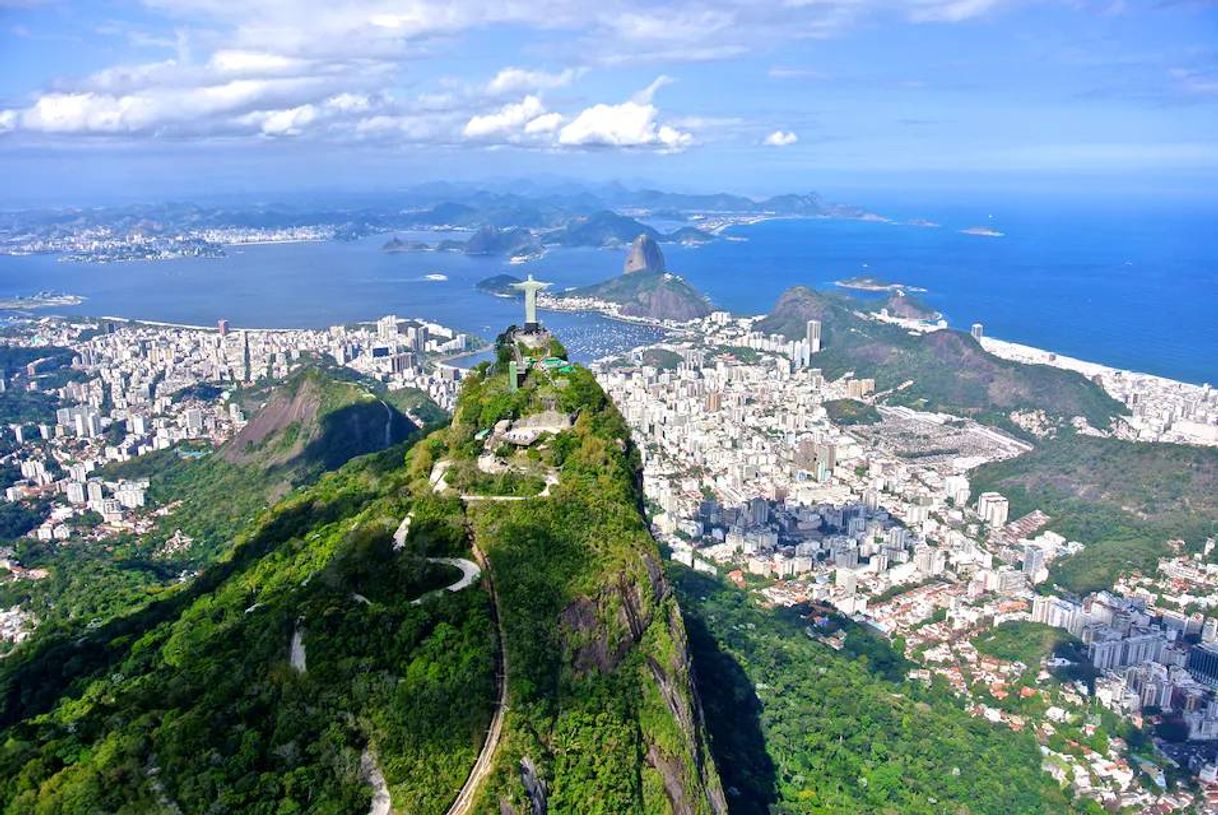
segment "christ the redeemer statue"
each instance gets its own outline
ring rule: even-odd
[[[523,291],[525,296],[525,322],[524,329],[526,333],[534,333],[539,328],[536,313],[536,300],[537,292],[550,286],[550,283],[535,280],[530,273],[527,280],[511,284],[512,288]]]

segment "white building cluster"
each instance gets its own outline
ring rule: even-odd
[[[310,360],[338,362],[395,388],[414,386],[443,407],[452,408],[459,388],[460,370],[439,360],[468,350],[468,336],[433,322],[385,317],[375,323],[332,327],[327,330],[231,330],[223,319],[215,329],[109,320],[76,323],[50,318],[27,324],[26,334],[7,341],[30,348],[69,348],[73,354],[71,368],[55,371],[53,381],[46,378],[43,363],[36,360],[10,382],[0,378],[4,388],[43,389],[50,380],[61,407],[41,425],[15,424],[6,428],[13,445],[0,463],[13,465],[22,477],[4,488],[3,500],[48,508],[43,521],[29,535],[45,540],[64,541],[86,534],[103,537],[118,531],[140,532],[151,526],[145,511],[149,481],[112,481],[98,477],[102,466],[191,441],[220,445],[243,427],[247,419],[231,392],[241,387],[283,379]],[[100,516],[101,525],[79,521],[89,512]]]

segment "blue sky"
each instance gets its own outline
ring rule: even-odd
[[[537,173],[600,180],[618,178],[684,189],[724,189],[757,194],[806,189],[1137,193],[1204,195],[1218,182],[1218,3],[1208,0],[788,0],[781,2],[710,0],[698,3],[426,0],[116,0],[112,2],[0,0],[0,178],[0,203],[305,191],[387,189],[425,180],[523,177]]]

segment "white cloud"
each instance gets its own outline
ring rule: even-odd
[[[555,132],[561,125],[564,119],[562,115],[558,113],[548,113],[536,117],[530,121],[525,125],[524,132],[531,135]]]
[[[763,144],[775,147],[785,147],[796,143],[799,140],[797,134],[792,131],[784,131],[780,129],[771,133],[764,139]]]
[[[269,136],[292,136],[299,135],[305,127],[312,123],[318,116],[318,110],[312,105],[303,105],[294,108],[268,111],[260,111],[248,116],[249,120],[257,124],[262,134]]]
[[[672,151],[692,144],[697,118],[661,120],[653,98],[670,79],[663,76],[622,104],[592,104],[574,112],[551,113],[540,101],[544,91],[569,86],[587,71],[579,66],[551,71],[508,65],[487,82],[457,78],[454,85],[422,85],[411,97],[397,96],[405,66],[449,43],[453,35],[476,28],[513,27],[557,35],[568,44],[567,57],[588,65],[720,59],[789,41],[833,35],[869,15],[902,15],[914,21],[958,21],[978,16],[1013,0],[784,0],[780,3],[748,3],[743,0],[706,0],[698,4],[648,5],[639,0],[619,0],[593,8],[575,0],[506,0],[497,4],[463,0],[260,0],[249,5],[225,0],[141,0],[151,10],[138,32],[145,47],[174,48],[175,57],[158,62],[114,65],[79,79],[61,78],[0,119],[0,129],[18,132],[180,138],[301,133],[308,131],[336,139],[385,130],[412,139],[458,141],[461,137],[535,145],[654,147]],[[1209,79],[1179,79],[1192,92],[1209,93]],[[135,31],[122,22],[102,26],[118,37]],[[811,76],[800,69],[774,68],[771,76]],[[484,106],[522,97],[519,101],[488,111]]]
[[[519,102],[505,105],[494,113],[475,116],[468,121],[462,131],[465,137],[475,139],[510,136],[518,132],[529,122],[545,113],[544,106],[536,96],[528,95]]]
[[[113,96],[86,92],[82,93],[52,93],[40,97],[33,106],[22,113],[21,124],[24,129],[53,133],[96,132],[112,133],[137,131],[148,126],[154,117],[154,106],[148,98],[133,96]]]
[[[524,91],[534,91],[567,86],[584,73],[585,69],[568,68],[558,73],[550,73],[513,67],[508,67],[499,71],[486,87],[486,92],[495,95]]]
[[[909,18],[915,22],[961,22],[987,13],[999,5],[1002,0],[910,0]]]
[[[217,73],[228,75],[261,75],[297,72],[310,64],[305,60],[268,52],[234,49],[217,50],[208,61],[208,68]]]
[[[359,94],[345,93],[340,93],[326,100],[324,105],[331,110],[343,112],[361,112],[369,110],[371,102],[368,96]]]
[[[780,66],[772,66],[768,72],[768,77],[776,79],[794,79],[799,78],[817,80],[827,79],[829,75],[819,71],[810,69]]]
[[[656,122],[658,111],[653,104],[643,104],[632,100],[617,105],[597,104],[582,111],[558,133],[558,144],[566,146],[599,147],[658,147],[668,150],[681,150],[693,143],[692,135],[666,124],[660,125]]]
[[[43,94],[32,106],[20,112],[20,126],[25,130],[47,133],[113,134],[155,132],[202,135],[256,122],[245,114],[296,108],[318,94],[317,81],[305,78],[280,79],[239,79],[196,87],[156,87],[124,94],[112,94],[89,91]]]
[[[650,105],[656,92],[660,89],[675,82],[674,78],[664,75],[660,75],[647,86],[632,97],[631,101],[641,105]]]
[[[661,122],[658,108],[653,103],[656,91],[673,80],[662,75],[628,100],[619,104],[595,104],[571,115],[548,110],[536,95],[527,95],[517,102],[508,103],[490,112],[476,114],[469,118],[461,130],[463,138],[495,144],[510,144],[539,147],[599,148],[606,147],[633,148],[652,148],[668,151],[680,150],[693,144],[693,136],[673,122]]]

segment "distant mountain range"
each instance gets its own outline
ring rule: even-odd
[[[540,246],[619,246],[644,233],[661,242],[701,243],[714,239],[713,230],[698,228],[703,221],[718,229],[735,219],[772,216],[875,217],[856,207],[827,203],[814,193],[781,195],[761,200],[726,193],[692,194],[630,189],[620,185],[531,189],[525,184],[518,192],[432,184],[365,199],[351,205],[285,203],[209,206],[181,202],[97,208],[72,208],[0,212],[0,252],[60,251],[65,239],[101,228],[116,239],[191,238],[216,247],[247,240],[308,239],[352,240],[371,235],[410,230],[463,229],[489,230],[477,241],[390,241],[388,251],[464,251],[473,254],[530,254]],[[643,222],[647,219],[687,222],[666,235]]]
[[[654,241],[677,242],[687,245],[696,245],[715,240],[714,234],[689,226],[682,227],[668,234],[662,233],[636,219],[608,210],[601,210],[589,215],[572,216],[554,228],[538,229],[521,226],[498,226],[486,222],[466,241],[448,239],[433,243],[403,240],[396,236],[382,246],[382,250],[393,253],[408,252],[452,251],[472,255],[484,255],[530,258],[542,253],[547,246],[614,248],[627,244],[638,235],[645,235]]]

